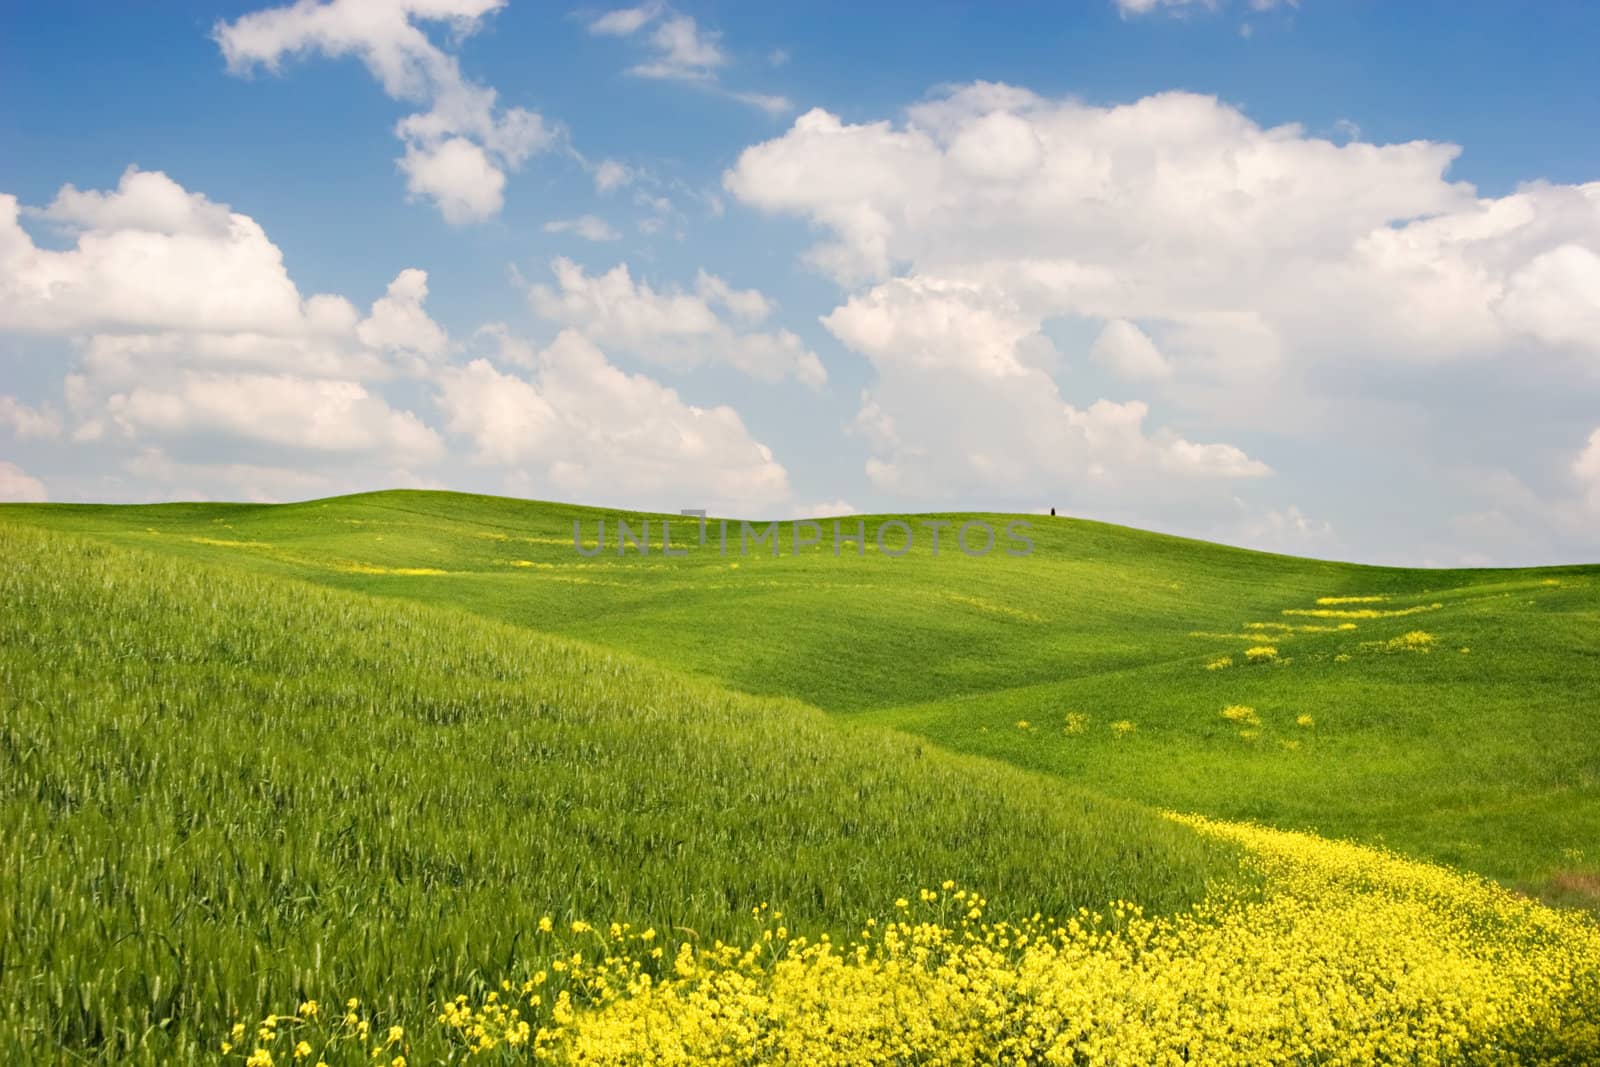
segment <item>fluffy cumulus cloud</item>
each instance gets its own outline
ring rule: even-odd
[[[28,209],[0,195],[0,331],[64,345],[76,364],[63,370],[61,407],[0,394],[0,430],[17,439],[55,439],[98,452],[120,476],[151,487],[157,497],[277,499],[385,486],[440,486],[452,439],[510,491],[628,505],[715,506],[729,512],[792,507],[786,470],[727,405],[696,406],[647,375],[625,373],[606,358],[596,341],[682,367],[704,358],[723,360],[765,378],[820,376],[820,364],[790,333],[758,329],[774,308],[763,295],[702,272],[692,293],[660,292],[633,282],[625,267],[593,279],[565,260],[557,263],[562,288],[537,297],[553,317],[571,320],[554,343],[541,350],[494,323],[476,336],[495,345],[495,359],[473,358],[427,312],[428,274],[403,268],[364,311],[343,295],[302,293],[286,271],[281,253],[255,221],[156,172],[129,169],[113,190],[83,191],[68,185],[46,206]],[[0,499],[44,499],[45,487],[9,462],[0,466]],[[70,491],[100,499],[123,499],[126,487],[79,477]],[[397,394],[432,402],[432,410],[414,411],[391,400]],[[55,238],[38,243],[25,223]]]
[[[561,130],[525,108],[498,106],[496,91],[463,76],[457,58],[434,43],[424,26],[443,24],[456,42],[478,30],[486,17],[505,5],[504,0],[302,0],[291,5],[254,12],[215,26],[213,33],[231,71],[242,75],[258,68],[277,71],[286,57],[315,53],[330,57],[359,57],[390,97],[427,107],[400,120],[394,131],[405,147],[400,162],[411,196],[433,201],[447,221],[457,224],[479,222],[498,214],[503,205],[507,171],[516,172],[530,156],[559,142]]]
[[[65,338],[80,356],[63,385],[71,437],[76,441],[209,449],[233,443],[295,454],[300,465],[364,456],[380,463],[428,463],[440,457],[441,439],[412,412],[394,409],[370,383],[425,371],[447,353],[449,339],[422,307],[428,280],[422,270],[403,270],[364,316],[346,297],[326,294],[303,296],[285,270],[281,253],[254,220],[181,186],[165,174],[129,168],[115,190],[85,191],[66,185],[49,205],[25,213],[66,240],[67,248],[40,247],[22,224],[24,213],[13,196],[0,195],[0,331]],[[0,397],[0,419],[20,437],[60,437],[66,428],[53,408],[37,408]]]
[[[1382,395],[1384,380],[1517,365],[1557,379],[1588,380],[1600,363],[1600,185],[1529,184],[1489,199],[1447,174],[1460,149],[1435,142],[1333,144],[1292,125],[1266,128],[1216,98],[1172,91],[1114,107],[1047,98],[1010,86],[978,82],[917,104],[899,121],[849,123],[819,108],[800,116],[785,135],[747,148],[723,179],[729,193],[759,211],[804,219],[821,235],[805,259],[838,283],[846,299],[824,322],[841,342],[866,356],[878,374],[856,424],[875,449],[868,468],[877,482],[948,494],[1007,481],[1090,493],[1100,477],[1188,492],[1199,477],[1228,484],[1263,476],[1266,460],[1215,438],[1265,434],[1348,447],[1347,413]],[[1091,367],[1145,396],[1099,401],[1075,381]],[[1388,431],[1367,407],[1362,433],[1381,441]],[[1487,396],[1456,402],[1459,412],[1492,413]],[[1155,409],[1184,429],[1143,428]],[[1083,336],[1060,349],[1063,323]]]
[[[1121,377],[1132,380],[1161,379],[1172,373],[1170,365],[1157,346],[1134,324],[1122,319],[1112,319],[1107,322],[1089,351],[1090,357],[1105,365]]]
[[[301,378],[287,375],[188,373],[168,385],[139,386],[109,395],[104,402],[106,418],[131,438],[189,436],[193,435],[224,436],[273,448],[280,454],[303,450],[334,455],[377,452],[395,462],[428,462],[438,458],[442,448],[438,436],[412,413],[396,411],[358,382]]]
[[[6,427],[19,439],[39,438],[44,439],[58,438],[63,430],[60,419],[54,409],[37,407],[25,404],[10,396],[0,395],[0,426]]]
[[[48,495],[42,482],[30,476],[15,464],[0,459],[0,503],[33,502],[44,502],[48,500]]]
[[[736,290],[720,278],[701,272],[694,291],[656,289],[634,278],[625,263],[599,275],[590,275],[572,261],[560,257],[551,263],[556,285],[531,285],[528,297],[539,316],[574,329],[601,346],[624,351],[657,365],[683,371],[707,363],[724,363],[761,380],[774,381],[787,377],[811,387],[821,387],[827,374],[819,360],[792,331],[755,329],[772,312],[772,304],[756,290]]]
[[[765,445],[754,439],[732,407],[699,407],[683,401],[675,391],[643,375],[626,373],[610,363],[594,342],[570,328],[543,349],[502,344],[499,363],[520,363],[523,372],[482,357],[440,375],[438,403],[450,430],[471,440],[478,462],[497,465],[519,474],[511,483],[532,494],[669,510],[700,507],[745,513],[789,501],[788,474]]]

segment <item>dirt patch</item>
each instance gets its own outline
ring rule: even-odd
[[[1600,873],[1589,871],[1563,870],[1553,875],[1548,882],[1542,895],[1545,899],[1554,903],[1600,908]]]

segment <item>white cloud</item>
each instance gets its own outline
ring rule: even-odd
[[[602,218],[591,214],[586,214],[572,219],[554,220],[546,223],[543,228],[545,232],[558,233],[572,233],[586,240],[594,242],[606,242],[620,239],[621,234]]]
[[[996,286],[910,276],[891,280],[853,297],[822,320],[841,342],[868,357],[880,378],[866,393],[855,425],[875,451],[866,468],[870,480],[884,491],[929,499],[972,491],[1028,494],[1074,486],[1124,494],[1152,493],[1163,476],[1178,476],[1186,481],[1260,477],[1268,468],[1228,444],[1195,444],[1169,432],[1145,433],[1146,404],[1136,401],[1120,404],[1101,399],[1082,411],[1064,400],[1055,381],[1026,355],[1033,348],[1050,349],[1037,317],[1025,314],[1013,298]]]
[[[719,43],[720,33],[700,29],[693,17],[674,13],[661,18],[649,35],[649,42],[656,56],[652,61],[631,68],[630,73],[643,77],[696,81],[713,79],[715,69],[724,66],[728,60]]]
[[[528,291],[533,308],[542,317],[574,328],[599,345],[623,350],[655,364],[681,370],[713,362],[725,363],[762,380],[775,381],[788,376],[814,388],[826,382],[826,373],[819,359],[794,334],[784,329],[766,332],[743,330],[720,317],[712,304],[726,308],[734,317],[747,323],[765,316],[771,305],[758,292],[734,290],[719,278],[701,272],[695,293],[657,290],[633,279],[625,263],[601,275],[587,275],[579,265],[562,257],[551,262],[557,286],[533,285]]]
[[[594,170],[594,180],[597,191],[604,194],[626,186],[634,181],[637,175],[633,169],[618,161],[609,159],[601,162]]]
[[[589,31],[597,35],[629,37],[642,33],[651,54],[649,59],[628,69],[629,74],[641,78],[678,81],[703,88],[776,116],[793,112],[794,104],[781,95],[727,89],[720,82],[719,71],[729,63],[729,57],[721,44],[722,33],[701,28],[693,17],[677,11],[664,3],[648,3],[634,7],[614,10],[591,20],[588,25]]]
[[[413,353],[425,357],[438,357],[448,350],[449,342],[444,330],[421,307],[428,293],[427,272],[413,268],[402,271],[388,287],[385,296],[375,302],[368,317],[357,326],[357,336],[363,344],[371,348],[394,353]]]
[[[436,46],[418,23],[445,22],[457,42],[479,29],[484,18],[505,5],[503,0],[301,0],[293,5],[254,12],[215,26],[213,34],[232,72],[245,75],[258,66],[277,73],[285,57],[315,52],[330,57],[353,55],[360,58],[392,98],[427,105],[428,109],[399,120],[394,131],[406,147],[401,162],[411,196],[433,199],[448,222],[461,224],[486,220],[501,211],[506,171],[517,171],[528,157],[557,143],[562,133],[537,114],[519,107],[498,108],[496,91],[464,78],[455,57]]]
[[[801,115],[784,135],[745,149],[723,185],[746,206],[807,221],[820,235],[806,259],[840,285],[846,298],[823,322],[843,343],[867,356],[878,374],[856,423],[874,450],[868,469],[881,487],[949,494],[1053,486],[1091,494],[1115,482],[1149,496],[1134,522],[1172,512],[1167,490],[1202,469],[1211,481],[1260,477],[1265,467],[1237,439],[1253,431],[1345,448],[1350,410],[1395,412],[1395,419],[1362,418],[1363,445],[1418,448],[1419,422],[1384,397],[1397,375],[1419,382],[1439,366],[1472,364],[1479,380],[1498,362],[1583,386],[1600,366],[1600,186],[1532,183],[1491,199],[1447,174],[1460,149],[1434,142],[1334,144],[1292,125],[1267,129],[1215,98],[1174,91],[1108,107],[1042,97],[1011,86],[978,82],[918,103],[899,121],[848,123],[819,108]],[[1087,356],[1151,391],[1150,400],[1103,409],[1071,395],[1074,362]],[[1095,330],[1074,350],[1056,351],[1044,331],[1061,319]],[[1130,431],[1154,409],[1183,424],[1184,430]],[[1491,414],[1499,397],[1490,389],[1454,404]]]
[[[133,438],[221,435],[266,445],[330,453],[378,453],[396,463],[433,462],[443,452],[438,436],[410,412],[397,411],[357,382],[275,375],[206,375],[192,372],[165,386],[138,386],[127,392],[112,394],[105,402],[106,419]]]
[[[381,461],[356,465],[344,463],[332,468],[281,467],[249,462],[201,462],[176,459],[158,447],[147,447],[121,462],[120,469],[143,484],[163,487],[162,495],[168,500],[245,500],[255,503],[272,503],[391,488],[447,489],[433,479],[418,477],[406,468],[385,465]],[[148,492],[129,496],[133,500],[150,500]],[[119,489],[109,486],[96,492],[117,494]]]
[[[685,403],[676,392],[643,375],[629,375],[611,364],[594,344],[574,330],[565,330],[533,359],[529,378],[501,371],[485,358],[440,374],[438,402],[451,431],[471,438],[479,463],[530,468],[516,484],[535,495],[607,501],[634,507],[653,506],[674,510],[686,506],[703,506],[728,513],[787,502],[789,495],[787,474],[766,446],[751,437],[737,413],[727,406],[704,408]]]
[[[250,364],[334,377],[381,372],[380,352],[405,350],[433,356],[445,350],[444,332],[421,310],[428,276],[422,270],[402,270],[364,321],[349,299],[328,293],[303,297],[284,267],[282,253],[253,219],[187,190],[163,173],[127,169],[115,191],[81,192],[68,184],[47,209],[22,211],[14,196],[0,193],[0,329],[81,338],[90,360],[102,366],[144,357],[151,363],[183,358],[202,363]],[[20,224],[24,213],[66,228],[75,243],[64,251],[38,247]]]
[[[697,274],[696,293],[705,303],[720,305],[742,320],[752,323],[760,322],[774,311],[774,304],[757,290],[735,290],[724,280],[701,269]]]
[[[128,168],[114,193],[81,193],[69,184],[40,216],[76,232],[76,246],[63,252],[39,248],[22,228],[17,198],[0,193],[0,329],[68,333],[108,329],[152,330],[180,325],[192,329],[281,333],[302,331],[308,312],[284,270],[281,254],[252,220],[184,190],[164,174]]]
[[[1143,15],[1159,10],[1165,10],[1179,15],[1195,8],[1207,11],[1217,10],[1219,0],[1113,0],[1123,17]]]
[[[497,215],[503,206],[504,173],[480,146],[464,138],[451,137],[428,144],[409,143],[399,165],[407,176],[408,194],[413,198],[432,198],[446,221],[456,225],[482,221]]]
[[[1171,373],[1171,366],[1151,339],[1135,325],[1123,319],[1112,319],[1107,322],[1089,351],[1090,357],[1110,368],[1122,378],[1135,381],[1167,378]]]
[[[0,460],[0,502],[47,502],[48,496],[44,484],[37,479],[28,475],[20,468],[9,462]]]
[[[1257,513],[1246,512],[1241,518],[1217,531],[1219,538],[1231,544],[1290,555],[1313,556],[1320,558],[1334,558],[1342,545],[1331,524],[1306,515],[1299,506],[1291,504],[1281,509],[1271,509]]]
[[[808,519],[818,519],[850,516],[860,513],[853,505],[842,499],[837,499],[832,501],[797,505],[790,511],[790,517],[797,520]]]
[[[1596,513],[1600,513],[1600,428],[1596,428],[1589,436],[1586,447],[1579,455],[1573,465],[1573,473],[1578,479],[1583,490],[1588,507]]]
[[[598,17],[589,23],[590,32],[598,35],[621,36],[628,36],[638,31],[658,17],[664,9],[665,5],[658,2],[645,4],[634,7],[614,10]]]
[[[1196,12],[1214,13],[1222,7],[1224,0],[1112,0],[1122,17],[1149,15],[1156,12],[1163,12],[1182,19]],[[1259,14],[1281,6],[1298,7],[1298,0],[1248,0],[1247,6],[1250,11]],[[1241,27],[1241,32],[1248,38],[1249,34],[1247,25]]]
[[[10,396],[0,394],[0,426],[8,426],[19,439],[39,438],[44,439],[53,439],[61,436],[62,428],[60,418],[54,410],[35,408],[25,404]]]
[[[428,275],[415,269],[401,271],[364,318],[347,298],[323,293],[303,298],[284,268],[282,254],[253,219],[184,189],[165,174],[128,169],[115,190],[84,192],[67,185],[49,206],[26,214],[66,230],[74,244],[61,251],[38,247],[21,225],[22,213],[14,197],[0,195],[0,329],[67,337],[82,358],[64,383],[74,442],[109,441],[121,448],[153,438],[215,448],[230,441],[342,456],[365,452],[392,456],[396,462],[428,462],[440,456],[439,439],[412,413],[394,409],[365,382],[421,372],[449,351],[448,335],[423,310]],[[59,418],[0,397],[0,418],[22,436],[54,436],[62,431]]]

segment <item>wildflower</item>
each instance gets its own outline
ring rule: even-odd
[[[1418,651],[1425,652],[1429,650],[1436,640],[1435,636],[1425,631],[1418,630],[1407,633],[1389,642],[1387,647],[1392,650]]]
[[[1296,717],[1296,724],[1301,727],[1308,728],[1314,726],[1314,718],[1311,714],[1302,713]]]
[[[1077,712],[1072,712],[1067,714],[1065,718],[1064,733],[1071,735],[1080,735],[1085,732],[1089,723],[1089,715]]]
[[[319,1010],[319,1006],[315,1000],[307,1000],[300,1005],[298,1014],[306,1018],[313,1018],[317,1017]]]
[[[1025,719],[1017,721],[1016,726],[1017,729],[1025,731],[1030,728],[1030,722]]]
[[[1259,725],[1260,721],[1258,714],[1255,708],[1243,705],[1229,705],[1221,710],[1220,716],[1231,722],[1252,725]]]
[[[1207,671],[1212,671],[1229,668],[1233,665],[1233,660],[1231,656],[1222,656],[1207,662],[1206,667]]]
[[[295,1047],[293,1055],[296,1060],[306,1059],[310,1054],[312,1050],[310,1045],[306,1040],[301,1040]]]
[[[552,931],[553,927],[553,920],[548,916],[543,916],[538,923],[538,930],[543,933],[548,933]]]
[[[1250,648],[1246,650],[1245,655],[1248,662],[1254,664],[1271,662],[1277,659],[1278,651],[1276,647],[1263,645]]]
[[[1131,735],[1137,728],[1135,724],[1128,720],[1119,720],[1112,723],[1110,727],[1113,734],[1119,738]]]

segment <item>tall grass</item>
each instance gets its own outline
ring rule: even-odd
[[[844,727],[800,703],[744,697],[620,656],[452,610],[349,593],[0,524],[0,977],[0,1063],[186,1063],[207,1061],[230,1021],[304,999],[360,996],[381,1013],[422,1016],[440,996],[478,992],[525,956],[539,917],[621,917],[703,943],[730,932],[762,900],[783,908],[798,929],[836,929],[889,896],[949,877],[984,886],[999,901],[1056,913],[1132,898],[1157,911],[1182,907],[1237,870],[1234,850],[1130,805],[1096,798],[1052,780],[874,728]]]

